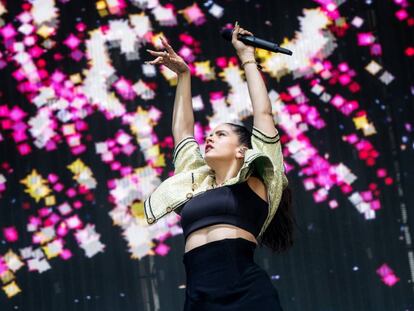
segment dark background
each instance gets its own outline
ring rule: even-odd
[[[413,135],[406,128],[406,124],[413,126],[413,58],[404,54],[405,48],[414,46],[413,27],[395,17],[398,6],[391,1],[347,1],[338,9],[349,24],[356,15],[366,21],[360,30],[351,26],[343,36],[337,38],[338,47],[329,58],[335,64],[345,61],[358,72],[356,78],[362,90],[355,94],[347,93],[347,98],[357,100],[375,126],[377,134],[366,137],[380,153],[377,166],[386,168],[395,182],[387,186],[376,177],[374,169],[365,165],[351,145],[342,142],[343,128],[353,130],[352,120],[320,101],[309,90],[307,80],[286,75],[279,82],[265,73],[266,84],[280,93],[299,83],[328,125],[322,130],[311,129],[308,135],[321,154],[329,153],[330,163],[344,162],[358,178],[354,183],[355,189],[366,188],[370,182],[378,182],[382,207],[373,220],[366,220],[337,188],[331,190],[340,207],[332,211],[326,203],[315,204],[311,193],[304,189],[300,169],[296,166],[289,174],[298,224],[295,246],[283,255],[272,255],[267,249],[259,249],[256,254],[256,261],[272,276],[285,310],[334,311],[397,311],[414,310],[414,283],[408,255],[414,249],[406,241],[403,232],[405,225],[411,233],[414,225],[414,206]],[[78,211],[82,218],[94,223],[106,247],[104,252],[88,259],[73,239],[67,239],[67,246],[75,255],[68,261],[57,259],[49,261],[53,268],[43,273],[29,272],[25,266],[15,274],[22,292],[11,298],[0,292],[0,310],[158,310],[181,310],[183,304],[185,276],[181,260],[184,247],[182,235],[170,238],[165,243],[172,247],[167,256],[147,256],[139,260],[131,259],[120,228],[115,226],[109,216],[107,180],[114,176],[95,153],[94,142],[111,137],[121,128],[128,130],[118,118],[108,120],[97,110],[85,119],[89,124],[87,149],[80,157],[87,160],[99,184],[88,209]],[[163,31],[174,47],[179,47],[178,34],[187,32],[202,42],[197,61],[234,56],[231,45],[218,37],[218,32],[225,23],[238,20],[243,27],[269,40],[282,43],[284,37],[293,38],[299,27],[299,18],[304,8],[317,8],[318,3],[310,1],[215,1],[225,9],[222,19],[217,19],[206,13],[207,22],[201,26],[190,24],[179,14],[177,27],[160,26],[147,10],[156,31]],[[9,164],[13,171],[7,175],[7,189],[0,198],[0,228],[15,226],[19,232],[19,241],[10,244],[1,238],[0,255],[12,248],[15,252],[32,242],[26,227],[28,211],[21,207],[25,201],[37,206],[23,191],[20,181],[35,168],[41,173],[56,172],[70,185],[72,176],[64,168],[75,159],[65,144],[60,144],[57,150],[49,152],[35,148],[28,156],[20,156],[10,135],[2,129],[4,141],[0,142],[0,162]],[[69,74],[87,67],[87,59],[76,62],[66,56],[62,61],[53,61],[53,52],[60,49],[65,53],[61,43],[73,30],[76,22],[83,21],[90,30],[123,16],[99,16],[94,1],[72,1],[56,3],[60,11],[58,30],[54,38],[58,45],[42,57],[47,60],[47,70],[51,72],[57,68]],[[162,76],[150,80],[158,85],[155,100],[144,102],[138,99],[124,103],[128,111],[135,111],[138,104],[148,109],[152,104],[163,111],[162,122],[154,129],[160,138],[170,135],[174,90]],[[17,104],[31,116],[37,111],[28,98],[17,90],[17,82],[11,75],[17,65],[10,63],[0,70],[1,104]],[[118,72],[134,82],[142,77],[140,63],[149,59],[142,50],[143,60],[129,61],[115,49],[111,49],[111,59]],[[193,77],[193,95],[200,94],[207,103],[210,91],[228,91],[228,85],[219,80],[205,82]],[[357,46],[357,32],[373,32],[383,49],[383,56],[371,56],[368,48]],[[392,84],[386,85],[363,69],[372,58],[396,77]],[[383,284],[375,271],[386,262],[400,279],[393,287]],[[7,23],[15,23],[25,1],[7,1],[8,12],[1,17]],[[138,150],[123,161],[134,167],[146,166]],[[195,113],[195,118],[206,126],[213,109],[207,105],[205,109]],[[163,172],[164,179],[172,169],[171,148],[165,151],[168,165]],[[190,1],[172,1],[175,7],[180,10],[194,3]],[[143,12],[128,2],[125,14]],[[339,86],[326,85],[332,95]],[[208,2],[200,2],[199,6],[205,13]],[[401,213],[406,210],[408,222],[403,223]],[[406,10],[413,16],[412,6]],[[405,135],[409,141],[402,142]],[[7,51],[2,42],[1,49]]]

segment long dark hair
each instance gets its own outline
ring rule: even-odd
[[[293,210],[292,193],[291,189],[288,185],[283,191],[280,203],[275,215],[266,229],[263,234],[259,244],[264,245],[274,252],[279,253],[286,251],[293,245],[293,241],[294,225],[296,221],[294,217]],[[251,132],[243,125],[231,123],[225,123],[231,126],[232,130],[238,135],[240,144],[246,146],[250,149],[252,148],[251,139]]]

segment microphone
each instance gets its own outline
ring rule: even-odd
[[[292,55],[294,53],[293,52],[287,49],[281,47],[275,43],[255,37],[256,36],[246,35],[239,35],[237,39],[244,43],[244,44],[274,52],[276,52],[288,55]],[[221,33],[222,37],[228,41],[232,41],[232,37],[233,29],[228,28],[226,29],[221,30]]]

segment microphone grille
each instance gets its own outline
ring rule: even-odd
[[[229,28],[225,28],[221,30],[221,34],[223,38],[229,41],[231,41],[232,37],[232,35],[233,29]]]

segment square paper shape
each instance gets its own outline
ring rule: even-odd
[[[373,75],[376,75],[382,68],[383,67],[376,62],[375,61],[371,61],[365,68],[367,71]]]

